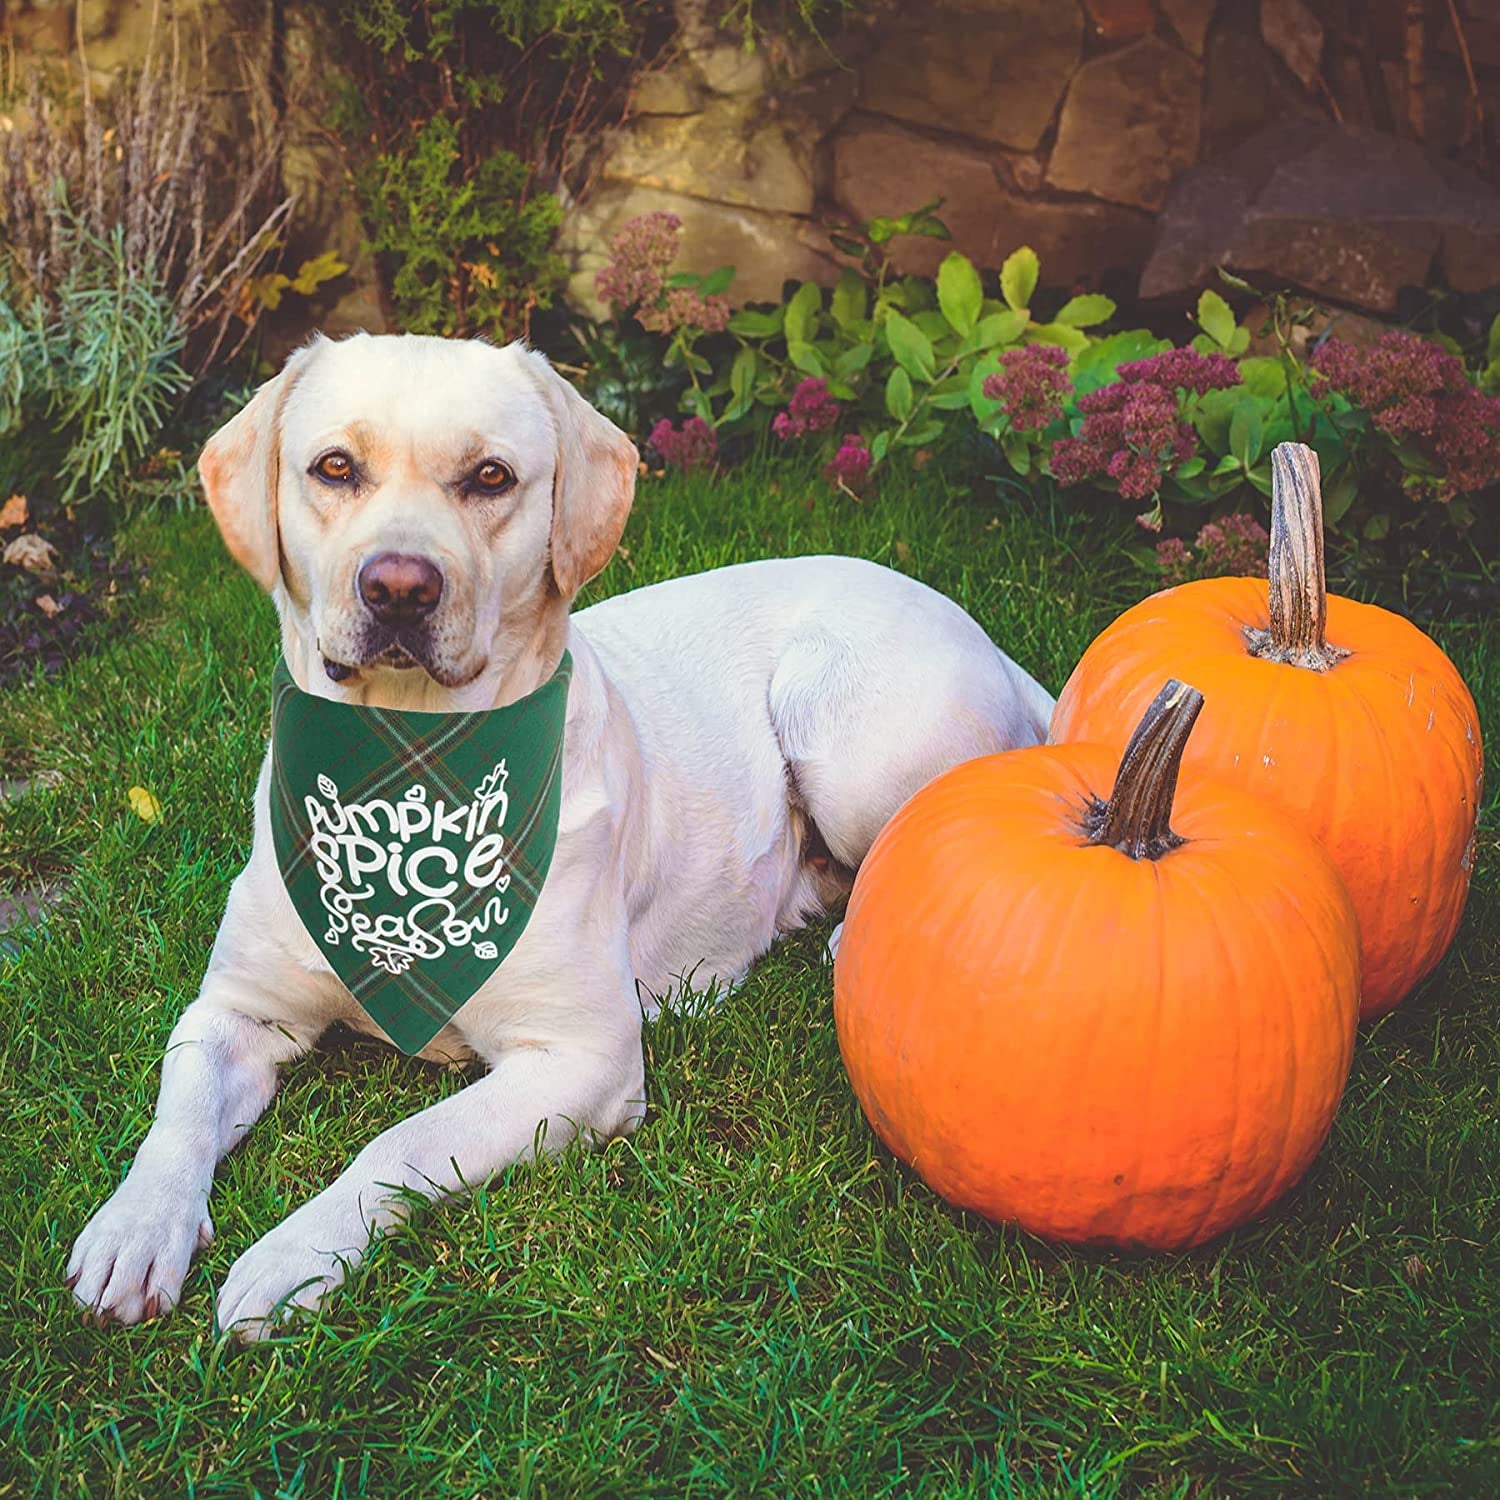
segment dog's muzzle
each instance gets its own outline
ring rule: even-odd
[[[366,616],[365,628],[360,632],[358,660],[350,664],[324,656],[325,671],[332,681],[343,681],[361,667],[379,665],[401,670],[420,666],[431,672],[434,668],[428,625],[444,594],[445,580],[442,570],[429,557],[385,551],[367,560],[359,569],[354,586]]]

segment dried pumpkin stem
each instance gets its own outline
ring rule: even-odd
[[[1327,599],[1319,460],[1315,451],[1305,444],[1285,442],[1273,448],[1271,526],[1268,567],[1270,630],[1247,628],[1245,633],[1250,653],[1262,659],[1324,672],[1349,654],[1326,640]]]
[[[1095,802],[1084,822],[1091,842],[1112,846],[1134,859],[1156,859],[1185,842],[1169,827],[1182,753],[1204,701],[1201,692],[1172,678],[1152,702],[1125,748],[1109,802]]]

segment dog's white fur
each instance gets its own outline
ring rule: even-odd
[[[301,350],[205,448],[199,471],[230,550],[275,597],[288,665],[306,692],[389,707],[480,709],[516,700],[550,677],[566,644],[576,661],[566,725],[562,815],[555,859],[532,919],[510,956],[422,1055],[485,1062],[485,1078],[376,1136],[335,1181],[240,1255],[217,1294],[218,1323],[254,1338],[292,1306],[314,1306],[416,1194],[438,1199],[481,1183],[543,1142],[546,1151],[631,1130],[644,1112],[641,1019],[680,984],[732,986],[777,937],[822,910],[899,804],[930,778],[964,759],[1042,739],[1052,701],[955,603],[890,569],[834,556],[742,564],[643,589],[568,617],[572,596],[613,554],[630,505],[638,458],[631,443],[528,349],[432,339],[358,337]],[[266,765],[256,786],[253,853],[231,892],[199,998],[180,1017],[167,1046],[156,1118],[124,1182],[78,1237],[67,1271],[76,1300],[99,1316],[132,1324],[174,1306],[193,1252],[213,1238],[207,1206],[215,1167],[272,1100],[280,1065],[302,1055],[334,1021],[374,1031],[299,922],[280,879],[269,834]],[[384,549],[427,555],[444,571],[444,596],[423,639],[421,668],[371,663],[354,577],[362,560]],[[461,478],[488,456],[514,470],[516,486],[498,500],[461,490]],[[310,468],[330,446],[353,454],[365,471],[358,489],[322,484]],[[324,659],[355,670],[334,683]]]

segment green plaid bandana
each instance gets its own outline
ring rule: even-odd
[[[283,659],[278,661],[273,682],[271,819],[274,847],[284,884],[305,927],[353,997],[404,1053],[418,1053],[492,974],[525,930],[553,857],[560,809],[562,745],[572,658],[565,653],[553,678],[513,705],[482,712],[438,713],[381,710],[329,701],[300,691]]]

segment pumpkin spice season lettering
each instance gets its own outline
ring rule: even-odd
[[[368,953],[374,965],[390,974],[404,973],[414,961],[441,958],[450,948],[471,946],[476,959],[497,958],[496,945],[481,935],[504,926],[511,912],[504,898],[511,879],[506,863],[503,827],[508,809],[506,763],[502,760],[481,782],[472,801],[450,807],[414,782],[397,801],[379,799],[344,804],[335,783],[323,773],[315,778],[320,798],[306,795],[303,805],[309,822],[308,842],[321,882],[320,897],[329,921],[323,943],[336,947],[347,933],[354,949]],[[373,917],[359,907],[369,901],[384,913]]]

